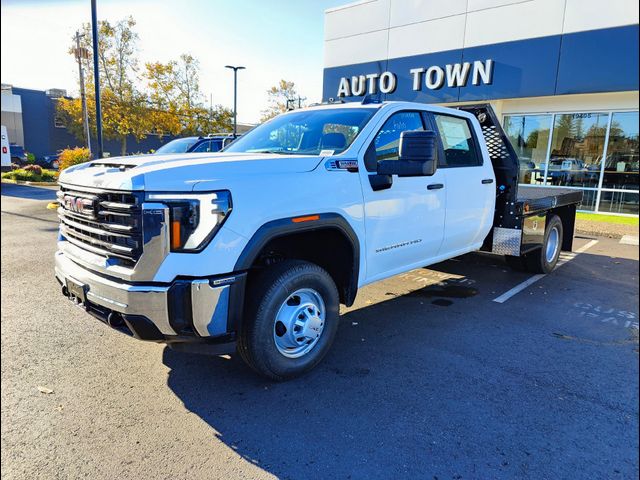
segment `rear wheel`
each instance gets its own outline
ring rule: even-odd
[[[563,235],[563,227],[562,222],[557,215],[553,215],[548,220],[546,224],[544,237],[542,247],[534,250],[526,254],[519,257],[511,256],[506,256],[506,261],[509,266],[515,270],[520,271],[525,271],[533,273],[550,273],[555,267],[559,258],[561,250]]]
[[[545,234],[542,248],[534,250],[526,255],[526,260],[529,271],[533,273],[542,273],[546,274],[551,272],[555,267],[559,258],[561,250],[563,235],[563,227],[562,222],[557,215],[553,215],[548,219],[545,229]]]
[[[274,380],[284,380],[298,376],[311,369],[321,361],[333,343],[339,322],[339,300],[337,288],[327,272],[315,264],[296,260],[285,260],[257,274],[250,281],[247,293],[246,315],[238,342],[238,351],[245,362],[260,374]]]

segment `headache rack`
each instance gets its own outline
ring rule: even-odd
[[[124,266],[133,266],[141,256],[143,247],[141,198],[139,193],[81,189],[69,186],[62,186],[57,195],[59,201],[58,216],[60,220],[60,232],[65,239],[75,246]]]

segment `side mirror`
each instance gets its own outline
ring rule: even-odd
[[[408,176],[431,176],[436,172],[437,166],[437,150],[436,146],[437,142],[435,131],[424,131],[417,130],[413,131],[405,131],[401,132],[399,148],[399,160],[381,160],[377,166],[377,173],[383,175],[397,175],[401,177]]]

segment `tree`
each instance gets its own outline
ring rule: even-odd
[[[152,128],[151,118],[147,109],[145,95],[139,91],[136,85],[138,65],[136,44],[139,36],[134,31],[135,21],[131,16],[113,24],[108,21],[99,22],[98,60],[100,79],[103,130],[104,138],[120,140],[122,155],[126,153],[127,136],[132,135],[137,139],[143,139]],[[87,105],[95,126],[95,94],[93,70],[91,66],[93,59],[91,28],[90,24],[84,24],[82,28],[84,34],[81,39],[81,47],[88,50],[86,87]],[[77,134],[82,125],[80,99],[63,99],[58,102],[58,109],[72,132]],[[75,45],[70,52],[74,52]]]
[[[272,118],[275,116],[288,110],[297,104],[302,105],[302,101],[293,82],[281,79],[278,85],[272,87],[267,91],[269,107],[263,111],[261,121],[263,122]]]
[[[139,140],[151,133],[159,135],[169,134],[197,135],[220,131],[230,131],[232,123],[232,112],[220,105],[205,107],[199,85],[199,61],[189,54],[182,54],[178,60],[166,63],[152,62],[145,64],[144,71],[140,72],[136,44],[139,36],[134,32],[135,21],[131,16],[114,24],[103,20],[99,25],[99,44],[98,59],[100,75],[103,132],[104,138],[120,140],[122,155],[126,154],[127,138],[130,134]],[[90,25],[86,24],[82,26],[83,34],[81,48],[89,50],[86,60],[86,94],[90,125],[95,136],[95,93],[92,61],[92,41]],[[83,138],[81,99],[61,99],[58,103],[58,114],[70,131],[78,138]],[[75,53],[75,44],[69,52]]]
[[[147,81],[147,86],[149,90],[149,101],[153,108],[167,116],[166,121],[185,135],[195,135],[220,131],[229,131],[232,123],[232,111],[219,105],[205,109],[199,85],[199,63],[192,55],[182,54],[179,61],[171,61],[165,64],[158,62],[147,63],[144,77]]]

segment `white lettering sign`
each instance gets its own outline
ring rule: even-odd
[[[388,72],[384,72],[380,77],[380,91],[383,93],[392,93],[396,88],[397,80],[395,74]]]
[[[472,86],[487,85],[492,83],[494,62],[491,58],[481,61],[467,62],[448,64],[443,67],[435,65],[427,67],[416,67],[409,70],[412,81],[412,89],[419,92],[423,86],[430,90],[436,90],[441,88],[445,85],[450,88],[466,87],[470,76]],[[337,97],[360,96],[367,94],[384,93],[393,93],[397,87],[397,77],[393,72],[385,71],[380,74],[373,73],[340,78]]]

